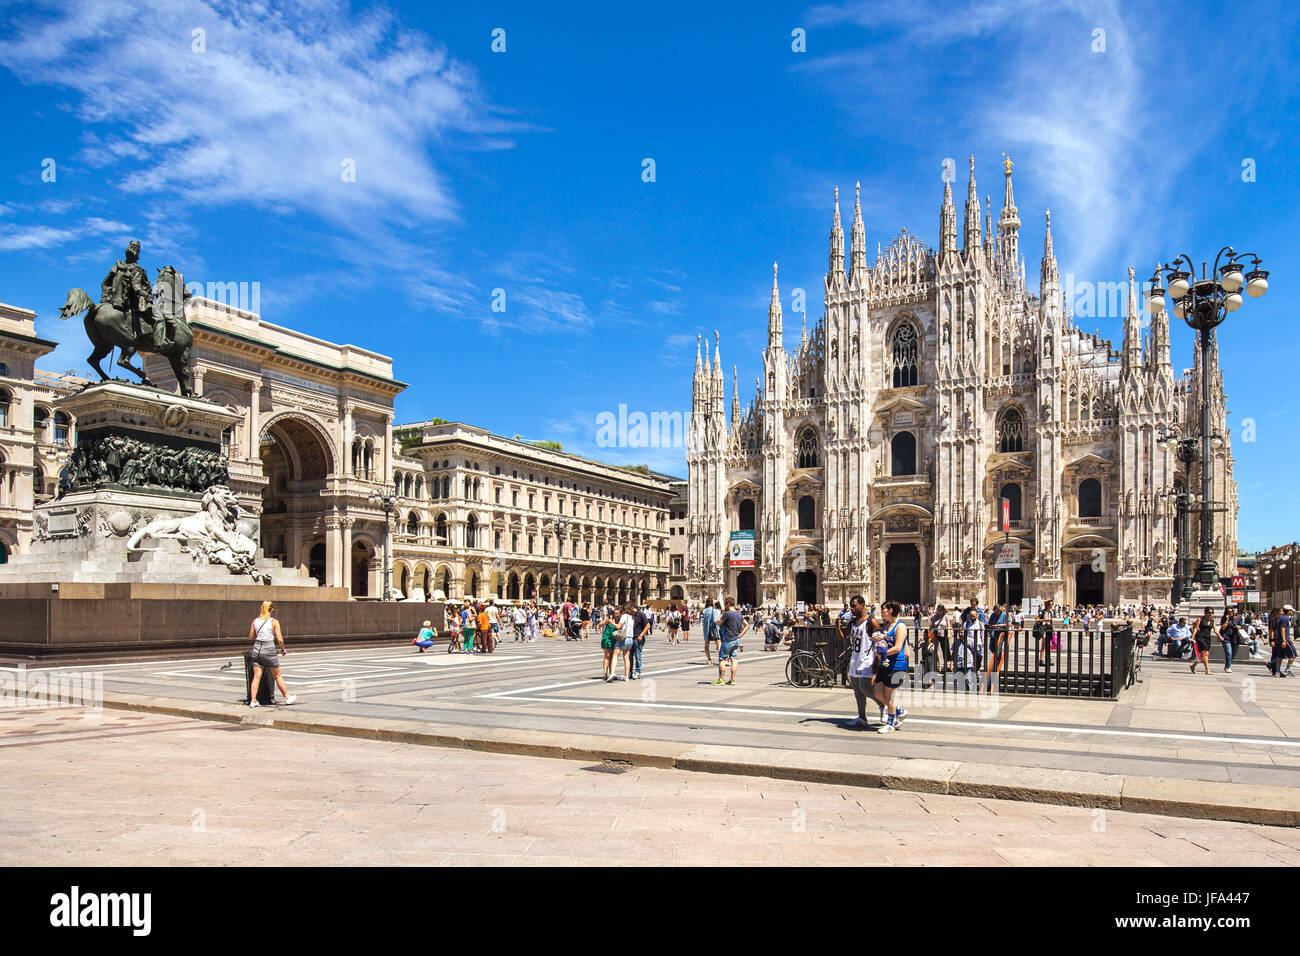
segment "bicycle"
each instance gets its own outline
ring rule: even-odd
[[[840,674],[845,673],[851,654],[851,646],[847,646],[837,657],[833,665],[828,662],[825,651],[828,642],[815,642],[816,651],[800,650],[793,652],[787,663],[786,670],[787,682],[794,686],[801,687],[816,686],[820,687],[837,685]]]
[[[1141,669],[1143,650],[1147,645],[1147,640],[1140,636],[1134,642],[1129,652],[1128,667],[1123,689],[1131,688],[1137,681],[1137,676]]]

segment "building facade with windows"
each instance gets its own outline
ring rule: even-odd
[[[85,383],[73,374],[57,375],[35,369],[35,361],[51,352],[57,343],[41,339],[35,335],[35,312],[0,303],[0,563],[6,563],[10,554],[25,551],[31,544],[34,504],[55,495],[61,472],[74,439],[74,423],[70,416],[56,405],[61,398]]]
[[[937,251],[903,230],[868,266],[860,199],[855,205],[847,264],[836,190],[822,320],[786,350],[775,265],[762,377],[749,404],[742,408],[734,371],[729,415],[719,348],[697,354],[688,449],[689,511],[685,568],[690,599],[731,594],[743,603],[841,602],[857,592],[876,599],[949,604],[1039,596],[1067,603],[1169,602],[1179,540],[1197,541],[1195,524],[1184,537],[1173,491],[1199,488],[1199,465],[1186,466],[1155,445],[1164,427],[1185,435],[1198,433],[1200,348],[1190,370],[1175,376],[1170,357],[1169,316],[1161,312],[1145,332],[1131,268],[1122,350],[1075,327],[1064,305],[1048,212],[1037,296],[1027,289],[1009,159],[1005,164],[1004,198],[996,228],[978,198],[972,157],[963,220],[959,222],[950,181],[945,182]],[[1235,561],[1237,500],[1223,389],[1215,352],[1211,417],[1223,442],[1214,455],[1215,487],[1227,507],[1216,521],[1214,552],[1222,568]],[[728,546],[744,533],[754,537],[754,566],[731,567]],[[995,550],[1003,543],[1019,546],[1019,568],[995,569]],[[1000,499],[1009,503],[1010,531],[999,527]]]
[[[689,506],[689,482],[682,480],[674,480],[671,485],[673,492],[673,497],[669,504],[669,592],[667,596],[670,600],[680,601],[685,599],[687,581],[685,571],[687,548],[687,518]]]
[[[575,456],[553,448],[507,438],[458,422],[419,422],[396,427],[398,452],[394,467],[399,498],[394,541],[393,587],[404,597],[445,599],[480,598],[636,602],[667,598],[669,563],[668,505],[672,497],[671,478],[643,469],[618,467]]]

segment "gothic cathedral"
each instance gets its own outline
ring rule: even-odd
[[[785,349],[775,264],[762,377],[751,402],[742,411],[734,372],[729,418],[720,349],[697,351],[688,444],[687,596],[694,601],[733,595],[743,604],[841,603],[857,592],[875,600],[953,604],[1034,597],[1072,604],[1169,603],[1178,556],[1195,547],[1198,529],[1185,527],[1173,493],[1199,487],[1199,463],[1186,466],[1156,447],[1159,433],[1172,426],[1185,435],[1198,433],[1200,347],[1191,369],[1176,378],[1171,364],[1168,314],[1155,315],[1144,338],[1131,268],[1122,352],[1075,327],[1063,300],[1048,211],[1038,296],[1027,292],[1009,159],[1005,163],[1004,203],[994,232],[990,206],[982,227],[972,156],[960,251],[951,181],[945,182],[937,252],[903,230],[868,268],[860,198],[855,204],[847,271],[837,189],[822,318],[792,352]],[[1215,553],[1221,568],[1235,567],[1237,500],[1221,375],[1213,353],[1212,421],[1223,440],[1212,464],[1225,508],[1215,523]],[[995,569],[995,555],[1005,543],[1019,548],[1019,568]],[[1000,524],[1003,498],[1009,515],[1009,533]]]

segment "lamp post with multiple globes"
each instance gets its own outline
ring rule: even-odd
[[[1195,579],[1201,590],[1210,591],[1217,582],[1218,571],[1213,552],[1213,511],[1223,509],[1213,501],[1213,450],[1223,446],[1223,437],[1212,430],[1210,393],[1211,383],[1210,358],[1215,329],[1243,304],[1242,291],[1252,298],[1259,298],[1267,291],[1269,273],[1260,268],[1261,259],[1253,253],[1238,253],[1230,246],[1225,246],[1216,255],[1213,272],[1208,277],[1203,264],[1201,279],[1196,279],[1193,261],[1186,255],[1181,255],[1163,269],[1159,265],[1151,278],[1147,307],[1153,316],[1166,308],[1166,294],[1174,300],[1174,315],[1198,333],[1201,351],[1200,434],[1194,438],[1183,438],[1167,433],[1157,445],[1164,450],[1174,449],[1186,465],[1199,459],[1201,470],[1199,562],[1195,572]],[[1167,292],[1161,285],[1162,271],[1168,284]],[[1242,260],[1251,259],[1248,268]]]

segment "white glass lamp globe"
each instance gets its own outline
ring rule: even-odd
[[[1225,291],[1232,292],[1238,291],[1241,287],[1244,281],[1244,277],[1239,266],[1234,263],[1231,263],[1223,267],[1220,278],[1220,285]]]
[[[1163,295],[1152,294],[1148,297],[1146,305],[1150,314],[1157,315],[1165,309],[1165,300]]]
[[[1229,312],[1234,312],[1241,306],[1244,300],[1239,292],[1230,292],[1224,299],[1224,307]]]
[[[1188,279],[1186,275],[1182,273],[1176,273],[1170,278],[1169,287],[1169,294],[1177,299],[1181,298],[1186,295],[1190,287]]]
[[[1247,294],[1254,299],[1264,295],[1268,288],[1267,272],[1260,270],[1251,273],[1247,282],[1246,289]]]

